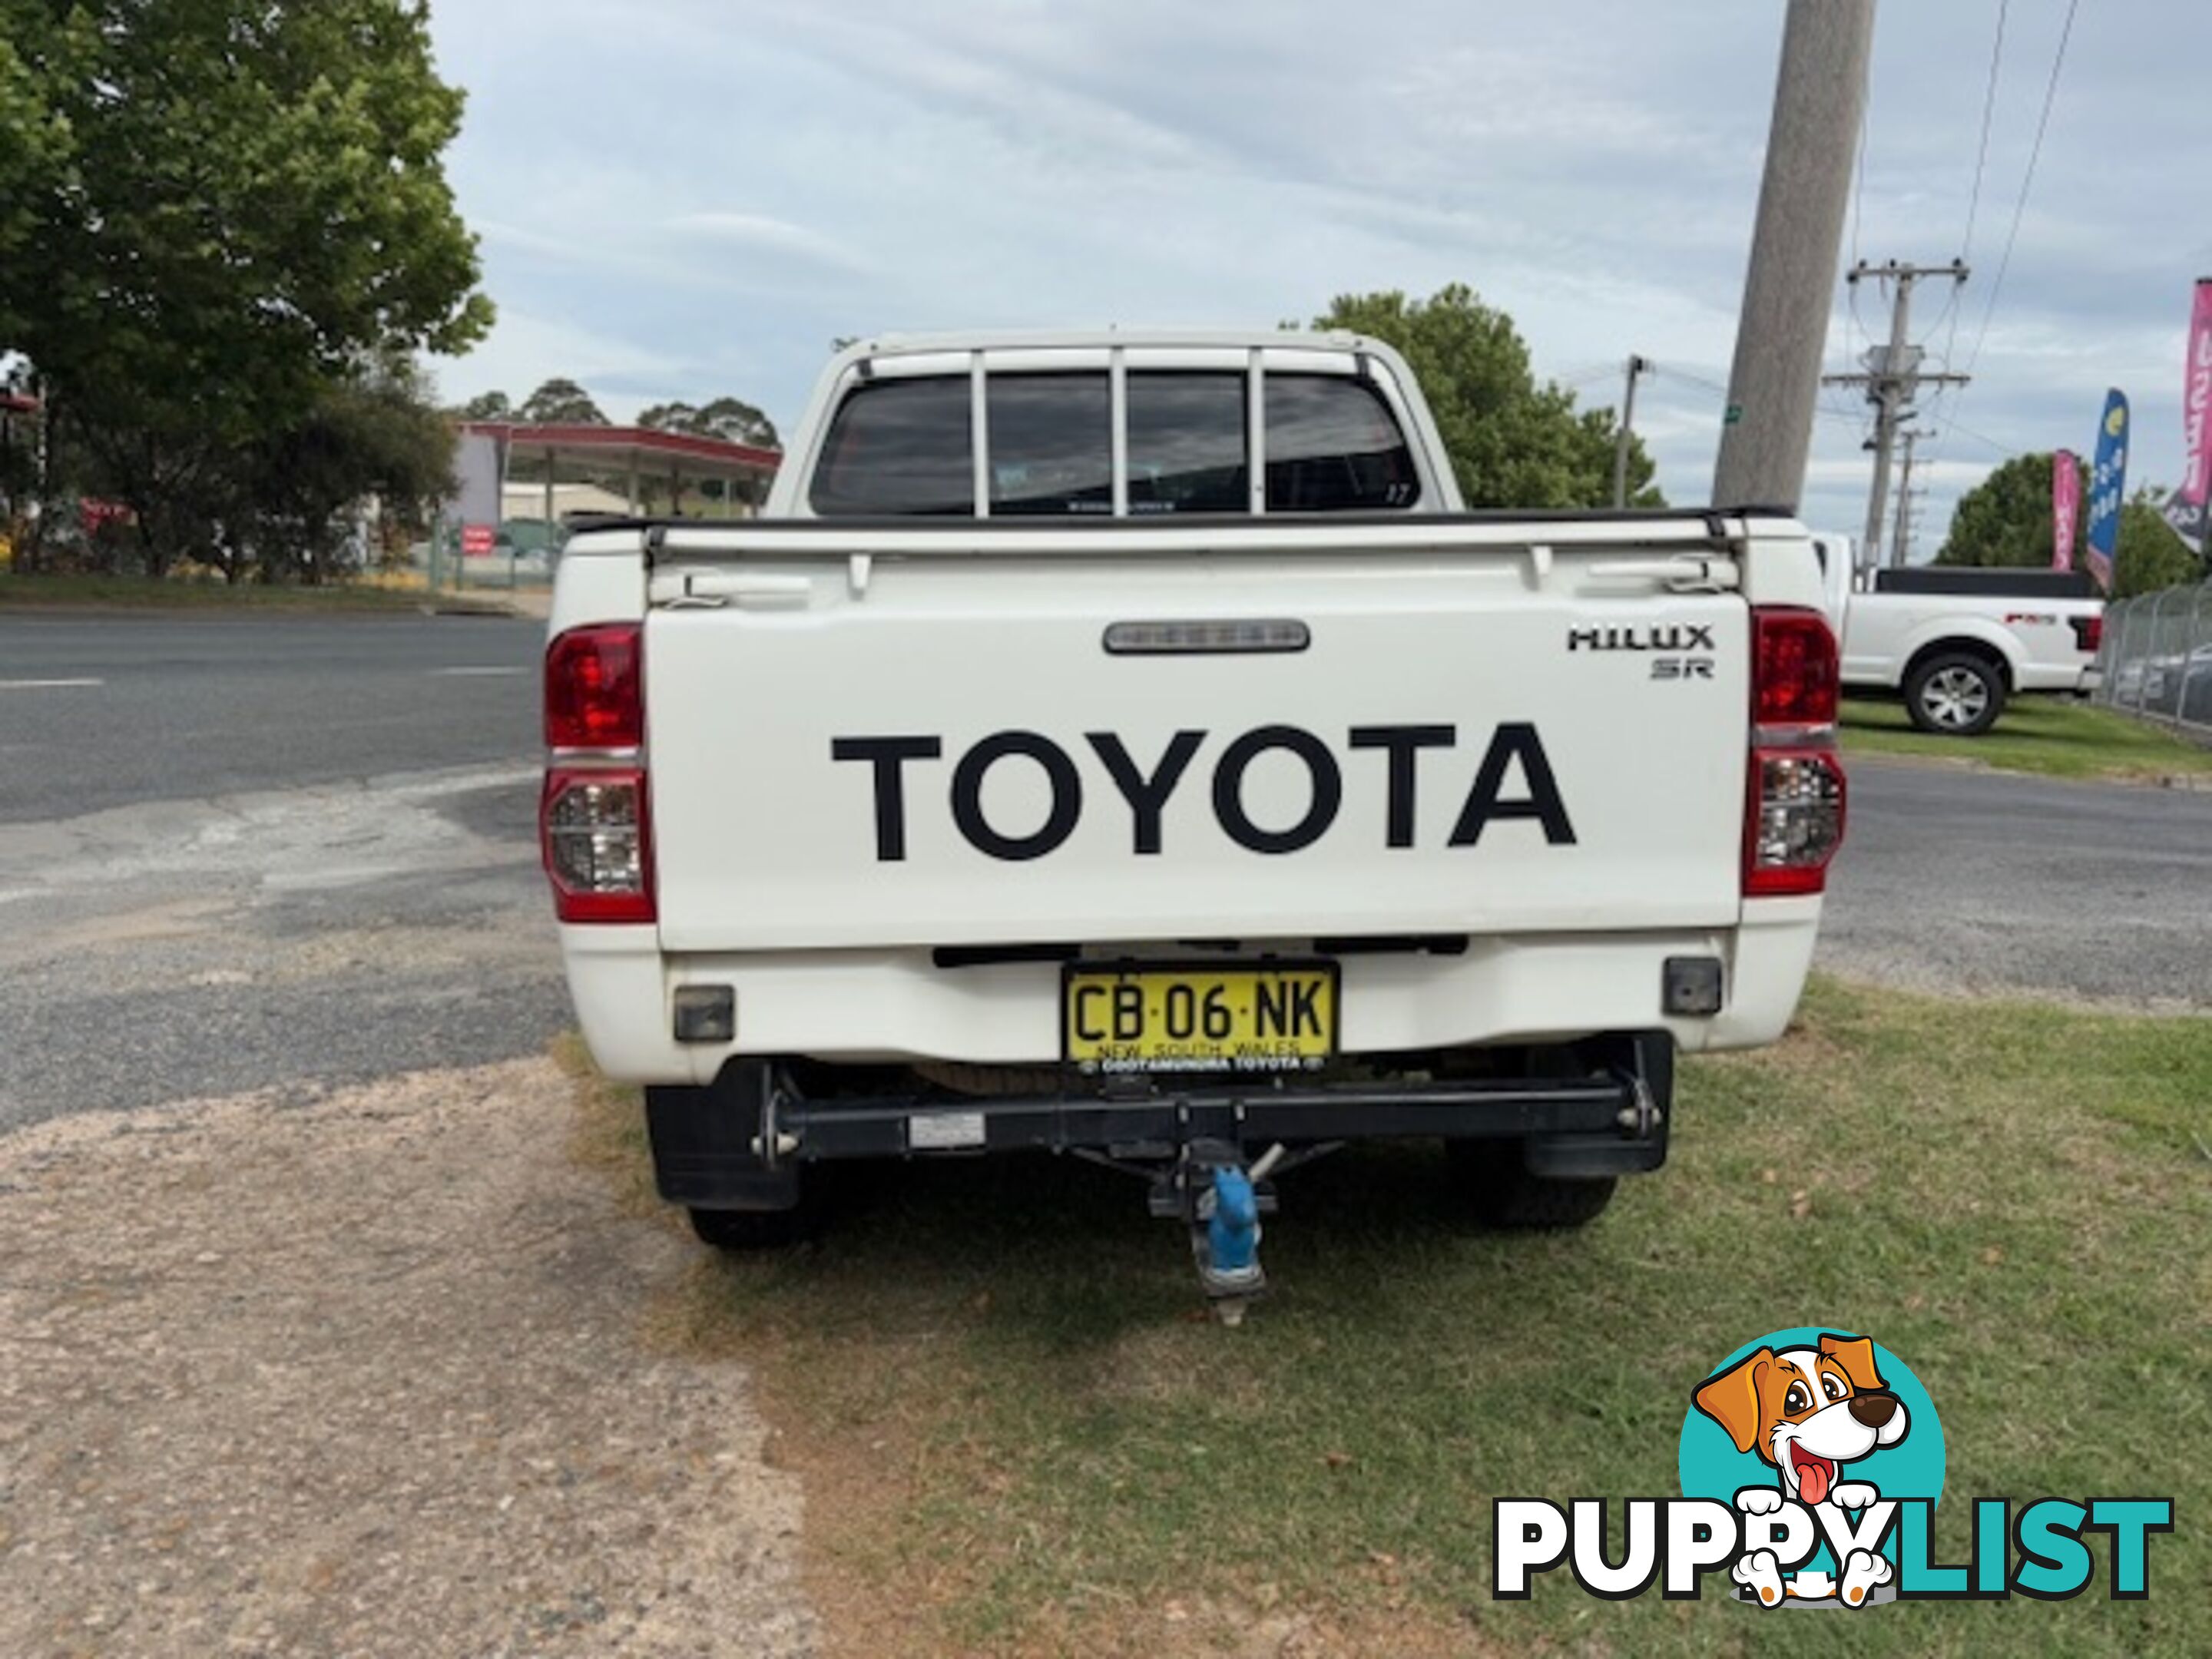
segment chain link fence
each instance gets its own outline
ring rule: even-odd
[[[2165,720],[2212,737],[2212,581],[2162,590],[2112,603],[2106,610],[2099,664],[2104,678],[2094,700],[2120,711]]]

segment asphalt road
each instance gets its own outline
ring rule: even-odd
[[[0,1128],[69,1112],[300,1085],[337,1085],[430,1066],[471,1066],[538,1053],[571,1020],[534,847],[536,623],[475,618],[258,617],[235,619],[118,615],[0,618]],[[1853,763],[1851,839],[1834,875],[1820,959],[1838,972],[1948,991],[2008,991],[2212,1007],[2212,795],[2071,784],[1862,761]]]
[[[2027,992],[2212,1008],[2212,793],[2059,781],[1863,760],[1851,762],[1849,839],[1833,869],[1820,938],[1820,964],[1842,973],[1944,992]]]
[[[248,791],[527,757],[537,744],[536,667],[544,625],[513,617],[395,614],[208,617],[121,611],[64,615],[0,613],[0,823],[45,821],[148,799],[222,797]]]

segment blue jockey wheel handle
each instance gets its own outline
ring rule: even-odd
[[[1218,1273],[1237,1273],[1250,1269],[1255,1264],[1259,1232],[1256,1196],[1251,1178],[1241,1169],[1222,1168],[1213,1171],[1213,1210],[1206,1225],[1211,1267]]]

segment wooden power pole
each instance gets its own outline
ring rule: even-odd
[[[1963,284],[1970,271],[1961,260],[1943,266],[1923,267],[1891,261],[1876,268],[1863,262],[1849,274],[1852,285],[1870,276],[1893,284],[1893,319],[1888,343],[1870,347],[1864,356],[1865,372],[1826,377],[1827,384],[1865,387],[1868,401],[1875,405],[1874,471],[1864,532],[1857,562],[1869,568],[1881,566],[1885,514],[1893,449],[1921,385],[1966,385],[1967,375],[1922,371],[1923,349],[1908,339],[1911,291],[1918,280],[1942,276]],[[1903,563],[1899,542],[1893,538],[1887,562],[1893,567]]]
[[[1854,157],[1864,108],[1875,0],[1790,0],[1753,246],[1747,276],[1713,489],[1715,506],[1775,506],[1794,512],[1802,497]]]

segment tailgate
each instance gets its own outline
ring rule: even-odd
[[[1073,550],[860,561],[784,550],[795,538],[767,538],[743,558],[692,565],[686,550],[661,555],[644,649],[659,930],[670,951],[1724,927],[1738,919],[1749,674],[1747,608],[1734,591],[1671,592],[1653,576],[1650,550],[1433,545],[1417,552],[1346,545],[1128,557],[1095,556],[1073,534]],[[1295,623],[1256,636],[1277,650],[1220,649],[1254,639],[1188,624]]]

